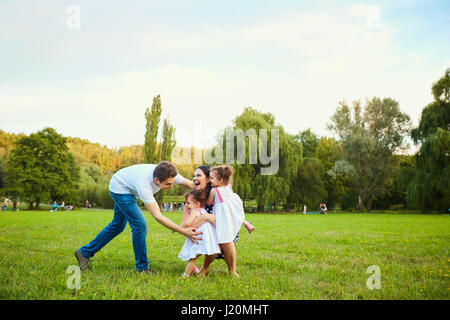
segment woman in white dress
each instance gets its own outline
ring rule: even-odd
[[[196,243],[187,238],[178,256],[178,258],[184,261],[188,261],[188,263],[183,274],[183,278],[198,274],[195,262],[200,255],[205,255],[214,258],[220,251],[217,240],[215,227],[213,223],[215,219],[212,216],[196,230],[201,233],[201,238],[203,238]],[[203,215],[209,215],[205,208],[207,197],[206,191],[192,190],[185,197],[186,207],[190,212],[188,218],[182,223],[183,227],[193,226],[192,225],[197,218]]]

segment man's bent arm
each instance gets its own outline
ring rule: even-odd
[[[189,180],[185,178],[184,178],[183,182],[180,184],[188,188],[193,189],[194,187],[193,181]]]

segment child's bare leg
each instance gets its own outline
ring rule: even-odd
[[[220,244],[220,245],[223,251],[224,255],[225,262],[227,263],[228,269],[231,275],[238,277],[240,277],[239,276],[236,271],[236,252],[235,243],[233,242],[228,242],[230,243],[226,243]]]
[[[209,271],[209,267],[212,262],[214,261],[217,254],[212,254],[214,255],[205,255],[205,257],[202,266],[201,266],[199,274],[205,276],[207,275]]]
[[[193,272],[195,268],[196,264],[195,264],[197,257],[189,260],[187,265],[185,269],[185,271],[183,275],[185,277],[190,276]]]

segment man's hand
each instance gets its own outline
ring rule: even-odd
[[[203,239],[197,236],[203,233],[201,232],[194,232],[198,229],[192,227],[188,227],[188,228],[183,229],[183,233],[182,234],[184,235],[192,241],[197,244],[199,243],[195,240],[201,240]]]
[[[189,238],[194,242],[198,244],[197,240],[201,240],[201,238],[196,237],[202,232],[195,232],[196,228],[188,227],[190,228],[183,228],[177,225],[169,219],[161,214],[158,204],[155,202],[145,204],[146,207],[156,221],[161,224],[167,228],[171,230],[179,233]]]

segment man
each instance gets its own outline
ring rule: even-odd
[[[173,186],[174,183],[182,185],[189,188],[193,188],[193,182],[181,176],[174,165],[166,161],[162,161],[158,165],[152,164],[143,164],[135,165],[121,169],[113,175],[109,185],[110,193],[115,203],[114,210],[114,217],[111,223],[106,226],[90,243],[74,251],[81,269],[85,270],[91,257],[113,239],[123,231],[128,221],[132,231],[132,240],[136,263],[136,269],[140,272],[151,275],[152,271],[148,268],[147,250],[146,243],[147,227],[145,218],[137,203],[136,198],[139,197],[143,202],[146,208],[157,222],[169,229],[185,236],[195,242],[202,239],[196,236],[202,233],[195,232],[196,228],[183,228],[176,224],[166,217],[161,214],[159,206],[154,198],[154,194],[160,190],[166,191]]]

